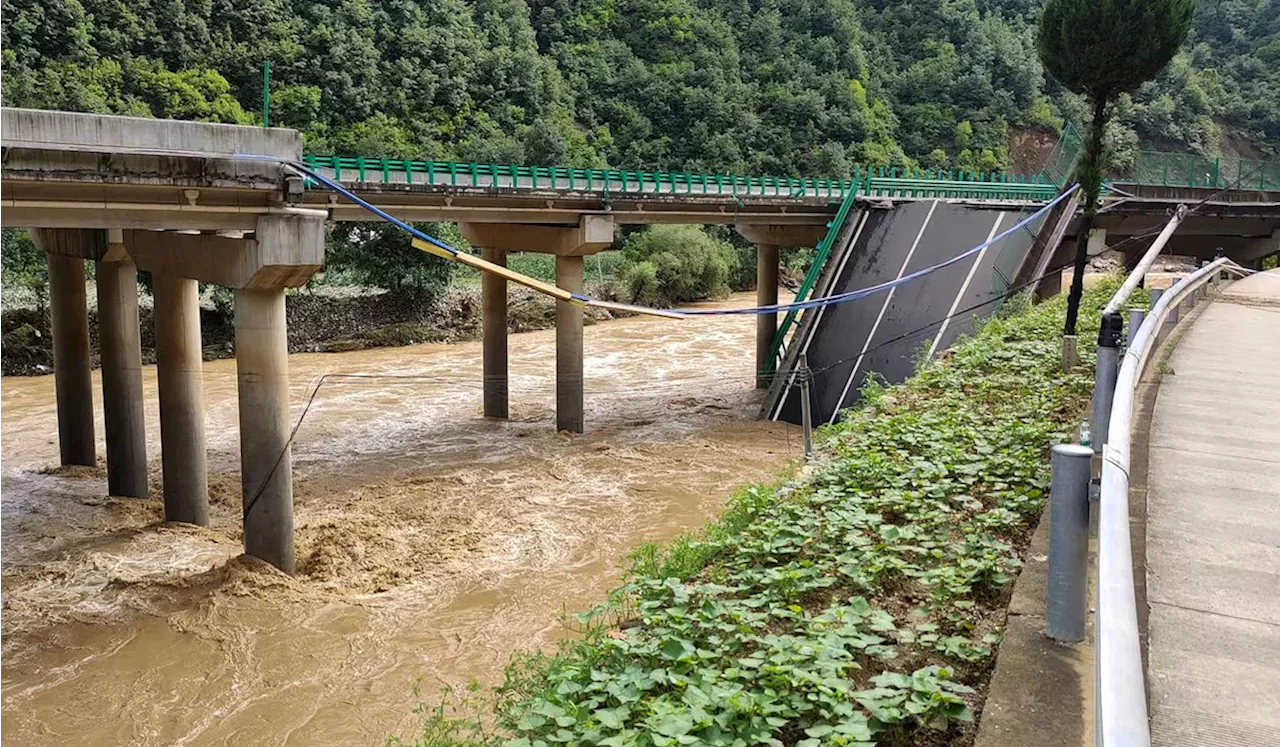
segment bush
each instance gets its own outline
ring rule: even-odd
[[[623,258],[617,270],[621,293],[632,303],[655,306],[665,306],[727,295],[730,289],[729,280],[733,264],[733,250],[729,243],[714,238],[698,227],[681,225],[659,225],[634,234],[627,240],[622,250]]]
[[[418,292],[425,302],[433,302],[447,286],[454,270],[454,263],[429,254],[413,247],[408,233],[389,223],[346,223],[335,225],[330,233],[326,248],[327,267],[359,283],[375,286],[388,290],[413,290]],[[450,244],[463,249],[460,237],[445,236]],[[422,228],[432,235],[438,233],[437,226],[426,225]]]
[[[2,280],[6,305],[22,306],[29,300],[33,302],[36,308],[43,310],[47,303],[47,262],[43,252],[37,249],[26,230],[4,229],[0,236]]]

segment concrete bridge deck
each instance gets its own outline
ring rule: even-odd
[[[1280,744],[1280,269],[1237,281],[1184,330],[1161,380],[1150,431],[1147,513],[1147,599],[1149,607],[1148,672],[1152,742],[1155,747]]]

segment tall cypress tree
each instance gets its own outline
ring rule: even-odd
[[[1103,134],[1108,117],[1108,107],[1120,93],[1132,90],[1154,77],[1168,64],[1188,34],[1193,18],[1196,0],[1047,0],[1040,19],[1037,38],[1038,53],[1046,70],[1065,87],[1088,98],[1093,112],[1091,130],[1076,170],[1076,179],[1085,195],[1083,220],[1078,234],[1074,270],[1064,334],[1074,336],[1082,290],[1088,238],[1096,213],[1103,168]]]

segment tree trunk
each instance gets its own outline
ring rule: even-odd
[[[1083,278],[1087,261],[1087,249],[1089,235],[1097,209],[1097,203],[1101,187],[1103,136],[1106,120],[1107,97],[1100,95],[1095,99],[1091,134],[1081,158],[1081,163],[1077,171],[1077,180],[1085,195],[1083,217],[1078,231],[1073,276],[1068,299],[1068,308],[1063,335],[1075,336],[1080,303],[1083,291]]]

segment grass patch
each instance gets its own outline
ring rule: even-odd
[[[802,472],[775,485],[743,488],[717,522],[662,546],[639,549],[628,581],[603,604],[575,618],[581,634],[551,654],[520,654],[513,658],[503,685],[488,694],[472,692],[466,703],[487,699],[484,716],[452,717],[443,708],[426,709],[417,744],[552,745],[933,745],[970,743],[1004,622],[1011,584],[1048,494],[1050,445],[1068,439],[1090,399],[1092,353],[1073,374],[1060,372],[1060,334],[1066,301],[1062,296],[1040,306],[1015,305],[901,386],[868,385],[861,407],[818,435],[819,453]],[[1100,309],[1115,287],[1114,281],[1085,292],[1081,334],[1096,328]]]

